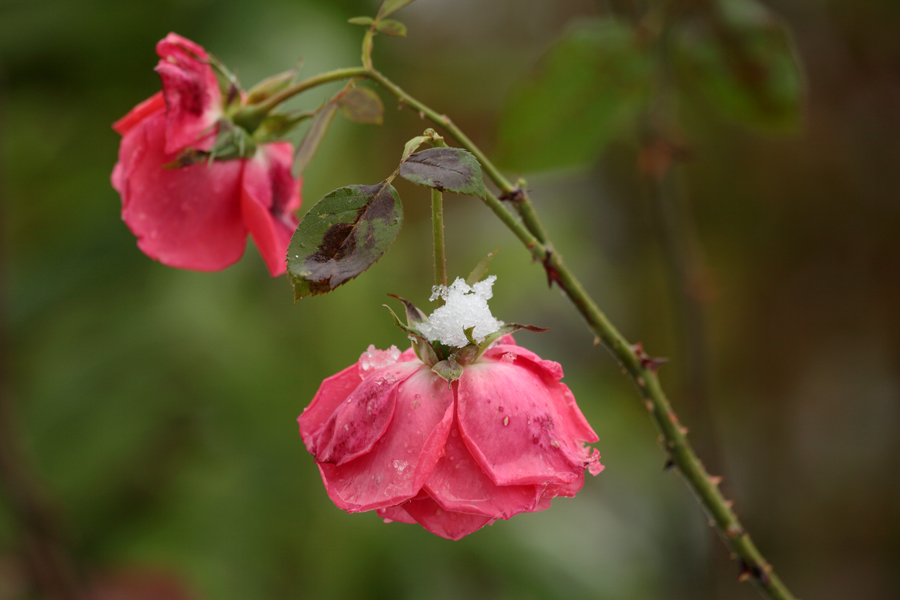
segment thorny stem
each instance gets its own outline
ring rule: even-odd
[[[661,433],[662,442],[671,459],[672,466],[677,468],[704,508],[726,545],[741,564],[741,579],[750,578],[763,595],[774,600],[794,600],[793,596],[758,550],[732,509],[732,503],[725,498],[718,487],[721,479],[710,475],[692,449],[687,439],[687,429],[680,424],[660,384],[656,371],[658,364],[644,354],[640,346],[630,344],[600,310],[564,263],[559,253],[553,251],[548,238],[523,190],[519,190],[524,208],[520,207],[523,218],[521,222],[490,192],[483,198],[486,204],[523,243],[535,259],[543,263],[551,282],[556,282],[586,321],[588,325],[633,379],[652,419]],[[447,116],[438,113],[411,96],[377,71],[371,70],[366,75],[397,97],[403,103],[448,132],[459,144],[477,158],[488,176],[508,198],[517,190],[485,155]]]
[[[527,193],[511,183],[476,145],[446,115],[440,114],[407,93],[374,68],[359,67],[333,71],[299,82],[259,106],[268,106],[268,111],[285,100],[305,90],[328,82],[355,77],[371,79],[395,96],[401,104],[411,108],[447,132],[463,147],[477,158],[487,176],[501,191],[502,197],[518,202],[521,221],[493,194],[488,191],[482,199],[495,214],[522,242],[535,260],[543,264],[551,284],[556,282],[586,321],[590,329],[619,362],[635,383],[649,413],[661,434],[661,442],[669,455],[671,466],[677,469],[704,509],[723,540],[741,566],[741,580],[749,577],[764,596],[773,600],[796,600],[758,550],[732,509],[732,502],[726,499],[718,488],[721,478],[709,474],[687,441],[687,429],[680,424],[655,374],[659,364],[645,354],[640,345],[631,345],[600,310],[565,264],[560,254],[555,251],[529,200]]]

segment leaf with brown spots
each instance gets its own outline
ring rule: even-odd
[[[288,273],[293,283],[295,300],[308,296],[327,293],[368,269],[384,254],[396,238],[403,220],[402,206],[396,190],[386,181],[373,186],[355,185],[341,188],[330,193],[313,206],[300,222],[291,239],[288,250]]]
[[[448,148],[438,147],[424,150],[411,155],[400,165],[399,174],[410,182],[443,191],[482,197],[486,192],[482,179],[482,171],[480,163],[472,154],[459,148]]]

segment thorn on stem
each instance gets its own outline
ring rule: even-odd
[[[740,572],[737,580],[740,582],[746,581],[750,576],[754,578],[764,585],[769,584],[769,578],[764,569],[757,565],[749,565],[746,561],[742,559],[739,564],[740,566]]]
[[[658,371],[659,367],[667,362],[670,359],[663,357],[652,357],[646,354],[642,346],[642,343],[638,342],[631,347],[639,360],[641,367],[649,370],[654,373]]]
[[[714,486],[718,486],[722,481],[722,477],[720,476],[710,476],[709,478],[709,482]]]
[[[547,274],[548,286],[552,288],[553,283],[556,282],[561,287],[561,283],[562,281],[558,270],[551,262],[553,252],[548,250],[545,258],[543,261],[543,265]]]
[[[502,194],[498,199],[508,201],[515,204],[520,202],[524,200],[524,196],[525,192],[521,187],[517,186],[509,192]]]
[[[663,469],[664,473],[671,470],[676,467],[674,459],[670,457],[665,463]]]
[[[742,558],[739,562],[739,569],[738,581],[741,582],[746,581],[751,575],[751,571],[749,565]]]

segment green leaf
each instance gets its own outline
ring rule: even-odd
[[[386,19],[378,22],[375,27],[376,31],[387,35],[401,37],[406,37],[407,33],[407,29],[405,25],[397,20]]]
[[[448,384],[460,378],[463,372],[463,367],[456,361],[454,357],[450,357],[437,363],[432,367],[432,371],[442,378],[446,380]]]
[[[382,125],[384,108],[381,100],[377,93],[370,88],[356,87],[339,96],[337,102],[343,115],[350,120],[362,124],[371,124]]]
[[[481,166],[473,155],[461,148],[431,148],[413,154],[399,166],[399,174],[410,182],[439,190],[482,197],[486,192],[482,179]]]
[[[406,332],[409,338],[412,342],[412,346],[418,358],[427,365],[432,366],[439,362],[439,359],[432,344],[415,328],[411,324],[405,325],[401,322],[399,318],[389,306],[383,305],[389,310],[394,320],[396,325]],[[396,296],[392,296],[407,304],[407,318],[409,322],[409,307],[411,303]]]
[[[549,330],[547,329],[529,325],[511,324],[505,324],[497,331],[485,337],[485,339],[478,345],[479,351],[476,359],[488,349],[490,345],[505,335],[511,334],[522,329],[533,332],[544,332]]]
[[[302,176],[315,154],[319,146],[327,133],[329,127],[338,109],[337,103],[329,101],[321,108],[308,129],[296,151],[293,168],[293,172],[298,176]]]
[[[607,142],[634,125],[637,118],[650,99],[653,73],[651,54],[641,45],[640,37],[631,26],[612,18],[583,22],[572,29],[553,45],[541,62],[538,74],[514,88],[502,116],[499,128],[498,162],[511,169],[522,171],[537,171],[586,163],[594,160]]]
[[[415,0],[384,0],[378,10],[376,19],[380,20],[396,12]]]
[[[247,105],[252,105],[261,102],[283,90],[289,86],[298,73],[298,69],[291,69],[291,70],[269,77],[260,82],[248,91],[245,103]]]
[[[674,59],[681,85],[690,94],[701,99],[724,116],[754,129],[771,132],[790,132],[798,130],[802,124],[805,90],[803,74],[787,28],[764,7],[753,0],[721,0],[721,15],[704,15],[684,24],[676,34],[673,52]]]
[[[373,186],[355,185],[341,188],[330,193],[309,210],[292,236],[288,250],[288,271],[294,287],[295,300],[306,296],[324,294],[355,277],[370,267],[387,251],[399,232],[403,217],[402,205],[395,189],[386,181]]]
[[[360,25],[369,26],[375,22],[373,18],[366,16],[361,16],[357,17],[349,18],[348,23],[353,24]]]
[[[466,279],[466,284],[471,286],[480,281],[487,274],[489,263],[499,250],[499,249],[489,253],[482,259],[478,263],[470,273]]]

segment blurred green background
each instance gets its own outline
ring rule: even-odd
[[[118,214],[120,200],[108,182],[120,139],[109,125],[159,88],[154,43],[172,30],[198,42],[235,71],[246,87],[303,59],[302,76],[358,63],[362,30],[345,20],[377,10],[375,0],[158,0],[0,0],[0,197],[2,201],[2,398],[8,425],[2,445],[18,449],[0,485],[0,600],[34,598],[26,566],[31,538],[13,509],[21,487],[35,487],[93,599],[393,599],[756,598],[677,474],[665,471],[655,432],[630,384],[514,238],[474,198],[446,198],[449,273],[464,276],[485,253],[498,249],[493,313],[501,319],[553,328],[547,334],[518,334],[518,342],[563,365],[568,383],[597,433],[606,471],[588,480],[577,498],[556,500],[551,510],[497,523],[458,542],[445,541],[415,526],[382,523],[373,513],[349,516],[331,504],[294,423],[323,378],[355,362],[370,343],[382,348],[407,342],[382,305],[393,292],[426,307],[431,279],[428,192],[398,181],[408,218],[396,244],[374,268],[331,295],[293,303],[288,281],[271,279],[251,243],[243,261],[221,273],[203,274],[165,268],[142,255]],[[900,598],[900,41],[900,4],[892,0],[774,0],[765,3],[785,19],[805,68],[806,92],[802,128],[793,135],[760,134],[693,96],[671,100],[682,160],[659,187],[646,174],[649,118],[607,136],[584,165],[543,173],[523,172],[536,205],[570,266],[625,336],[672,360],[660,372],[670,397],[759,547],[799,598]],[[634,21],[646,12],[647,2],[420,0],[394,16],[409,27],[408,39],[378,37],[375,65],[409,92],[452,119],[489,153],[501,147],[497,133],[510,94],[575,18],[618,14]],[[385,95],[385,126],[358,126],[337,118],[304,182],[304,210],[337,186],[377,183],[393,170],[405,141],[429,126]],[[674,212],[692,261],[693,294],[681,294],[671,268],[674,245],[666,242],[666,218]],[[298,105],[316,107],[328,89],[305,93]]]

